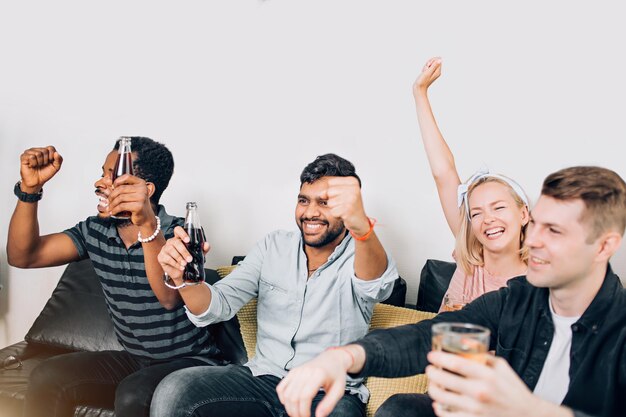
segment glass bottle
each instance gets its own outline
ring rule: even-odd
[[[194,202],[188,202],[186,206],[186,212],[184,228],[190,239],[186,246],[188,251],[193,259],[185,267],[183,278],[184,282],[188,285],[198,284],[205,281],[205,272],[204,267],[205,259],[203,249],[205,238],[203,230],[201,226],[197,209],[197,204]]]
[[[134,175],[132,162],[131,139],[130,137],[120,137],[118,151],[118,156],[112,176],[112,181],[115,181],[119,177],[126,174]],[[128,211],[124,211],[111,216],[112,218],[119,219],[130,219],[132,214]]]

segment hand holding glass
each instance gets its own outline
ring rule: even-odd
[[[441,351],[458,355],[464,358],[472,360],[481,363],[486,364],[490,338],[490,332],[487,328],[477,325],[465,323],[437,323],[432,326],[432,349],[435,351]],[[454,411],[449,407],[444,405],[440,405],[444,411]]]

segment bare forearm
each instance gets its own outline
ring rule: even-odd
[[[351,366],[347,368],[347,372],[351,374],[356,374],[362,371],[365,363],[366,357],[366,353],[363,347],[359,345],[355,344],[351,344],[343,347],[345,349],[349,352],[354,359],[354,361]]]
[[[168,309],[172,309],[178,305],[181,301],[179,292],[164,285],[163,278],[164,272],[157,259],[157,257],[161,249],[165,244],[165,239],[160,232],[155,239],[150,242],[142,243],[144,255],[144,261],[148,280],[153,292],[161,304]],[[149,236],[151,232],[141,230],[142,236]],[[148,226],[146,229],[149,230]]]
[[[459,211],[457,205],[457,188],[460,183],[460,180],[456,168],[453,155],[438,128],[427,97],[426,91],[419,90],[415,95],[416,109],[424,146],[435,182],[442,207],[445,216],[453,235],[457,236],[460,226]]]
[[[575,416],[572,410],[566,407],[554,404],[548,402],[543,400],[539,400],[539,404],[534,405],[531,409],[533,414],[538,417],[575,417]]]
[[[423,143],[432,173],[436,181],[441,177],[448,175],[452,172],[456,175],[456,169],[453,155],[443,137],[436,122],[426,91],[422,91],[415,95],[416,111]]]
[[[18,201],[10,222],[9,227],[7,243],[7,254],[9,264],[16,266],[27,266],[31,256],[34,252],[40,241],[39,226],[37,216],[38,203],[27,203]]]
[[[201,284],[191,286],[187,286],[179,289],[180,294],[187,308],[192,314],[197,315],[205,313],[209,308],[212,298],[212,293],[208,286]]]
[[[364,241],[355,240],[355,253],[354,268],[355,274],[359,279],[366,280],[372,280],[381,277],[387,268],[387,255],[382,245],[374,232]]]

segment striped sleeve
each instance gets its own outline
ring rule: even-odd
[[[82,221],[77,224],[73,227],[65,230],[63,233],[70,237],[74,244],[79,254],[80,259],[84,259],[88,257],[87,245],[84,232],[87,230],[87,221]]]

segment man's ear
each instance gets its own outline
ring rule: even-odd
[[[596,257],[598,261],[607,262],[611,257],[619,248],[622,241],[622,237],[619,233],[614,231],[610,231],[602,235],[599,239],[599,249]]]
[[[152,197],[156,190],[156,189],[155,185],[151,182],[146,182],[146,183],[148,190],[148,194],[150,198]]]

